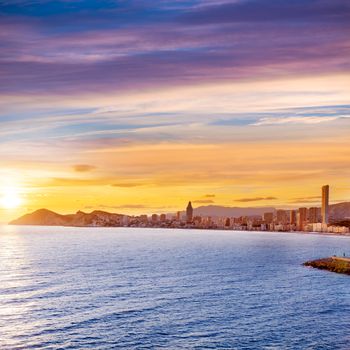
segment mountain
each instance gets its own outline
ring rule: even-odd
[[[19,218],[10,222],[10,224],[17,225],[55,225],[59,226],[63,225],[67,222],[67,218],[63,215],[58,214],[52,211],[45,209],[40,209],[30,214],[26,214]]]
[[[274,212],[277,210],[272,207],[250,207],[246,208],[236,207],[229,207],[214,205],[210,205],[206,206],[201,206],[194,209],[194,215],[206,216],[217,217],[231,217],[250,216],[261,215],[267,212]]]
[[[117,226],[120,224],[122,216],[124,215],[111,213],[96,210],[90,213],[79,211],[75,214],[62,215],[46,209],[40,209],[25,215],[17,219],[10,222],[10,225],[28,225],[63,226]]]
[[[346,219],[350,219],[350,202],[341,202],[343,203],[339,203],[331,205],[330,206],[329,211],[329,215],[332,220],[339,220]]]
[[[201,206],[194,209],[194,215],[206,216],[217,217],[231,217],[250,216],[261,215],[267,212],[275,212],[277,208],[271,207],[250,207],[246,208],[236,207],[229,207],[214,205],[210,205],[206,206]],[[341,220],[346,218],[350,219],[350,202],[343,202],[341,203],[333,204],[329,206],[329,215],[331,220]]]

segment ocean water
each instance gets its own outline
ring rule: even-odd
[[[241,349],[350,349],[350,276],[303,267],[301,263],[310,259],[345,253],[350,254],[350,237],[335,237],[307,234],[155,229],[28,227],[5,227],[0,227],[0,349]]]

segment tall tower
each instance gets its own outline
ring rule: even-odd
[[[193,208],[190,200],[186,209],[186,218],[188,223],[192,222],[193,216]]]
[[[322,187],[322,210],[321,208],[322,222],[324,224],[328,224],[329,218],[329,185],[326,185]]]

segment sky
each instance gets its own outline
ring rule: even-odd
[[[0,4],[0,221],[4,222],[23,214],[43,207],[63,213],[100,210],[131,214],[173,212],[184,208],[191,199],[194,207],[211,204],[230,206],[273,206],[279,208],[320,205],[320,186],[329,183],[331,203],[350,200],[350,3],[346,0],[191,0],[165,0],[155,1],[133,0],[2,0]]]

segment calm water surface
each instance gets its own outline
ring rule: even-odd
[[[212,349],[350,349],[350,277],[303,267],[301,263],[309,259],[350,252],[350,238],[280,233],[260,233],[155,229],[24,227],[2,227],[0,234],[0,349]]]

